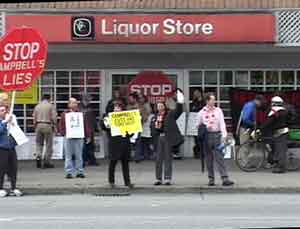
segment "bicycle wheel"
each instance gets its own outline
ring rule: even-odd
[[[299,152],[296,152],[297,149],[289,148],[287,154],[287,158],[286,167],[288,171],[295,171],[299,169],[300,169],[300,157]]]
[[[242,145],[239,148],[236,152],[236,158],[235,160],[238,167],[242,170],[246,172],[252,172],[256,171],[260,168],[261,168],[265,160],[265,149],[263,144],[262,143],[254,142],[247,142]]]

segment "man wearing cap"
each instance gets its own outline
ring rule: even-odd
[[[278,96],[276,96],[271,99],[271,109],[268,115],[267,120],[259,127],[258,133],[263,133],[268,130],[272,131],[273,148],[274,154],[274,158],[273,158],[275,165],[273,169],[273,173],[284,173],[286,170],[286,163],[288,146],[287,145],[287,138],[289,130],[288,127],[288,111],[284,106],[284,102],[282,98]]]

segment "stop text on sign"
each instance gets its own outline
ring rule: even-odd
[[[178,20],[168,18],[159,23],[150,23],[146,22],[142,23],[128,23],[119,21],[116,19],[109,21],[105,19],[102,19],[100,24],[101,28],[100,30],[102,35],[112,36],[119,35],[126,37],[133,35],[156,35],[161,32],[165,35],[169,35],[169,36],[177,34],[190,36],[191,35],[212,35],[214,31],[214,24],[207,22],[203,23],[199,23],[187,22],[177,19]]]
[[[130,90],[131,92],[135,92],[143,94],[147,96],[148,95],[155,96],[159,96],[163,95],[164,96],[167,94],[172,92],[172,85],[170,84],[158,84],[154,85],[144,84],[134,84],[130,86]]]
[[[26,27],[22,27],[20,28],[16,28],[8,33],[1,42],[1,48],[2,52],[0,56],[0,88],[7,91],[18,90],[24,90],[29,87],[30,87],[34,80],[35,80],[40,76],[43,71],[45,67],[47,54],[47,43],[35,29]]]

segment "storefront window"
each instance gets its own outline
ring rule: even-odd
[[[202,85],[202,71],[191,71],[189,75],[190,79],[190,85]]]
[[[231,71],[221,71],[220,74],[220,85],[232,85],[233,83],[233,72]]]
[[[267,71],[266,74],[266,85],[278,85],[279,83],[279,72],[277,71]]]
[[[264,78],[263,80],[264,76],[263,71],[251,71],[250,74],[250,79],[251,85],[263,85],[264,83]]]
[[[236,71],[235,74],[235,85],[240,87],[244,86],[248,86],[249,82],[249,72],[247,71]]]
[[[71,83],[72,87],[74,85],[82,85],[82,87],[85,83],[83,82],[85,82],[84,77],[84,72],[82,71],[72,71],[71,74]]]
[[[281,84],[284,85],[294,86],[295,82],[295,80],[294,71],[282,71],[281,74]]]
[[[56,85],[68,85],[70,84],[69,79],[69,75],[70,75],[68,71],[57,71],[56,74]]]
[[[219,72],[215,71],[205,71],[204,76],[205,76],[204,80],[204,84],[207,85],[216,85],[217,83],[217,78],[218,74],[217,73]]]

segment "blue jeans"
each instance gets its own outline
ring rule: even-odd
[[[83,142],[85,140],[81,139],[70,139],[64,138],[64,143],[65,163],[65,172],[68,174],[73,174],[75,171],[77,174],[81,174],[84,172],[83,169],[83,160],[82,158]],[[74,155],[75,157],[75,161],[72,160],[72,156]]]

